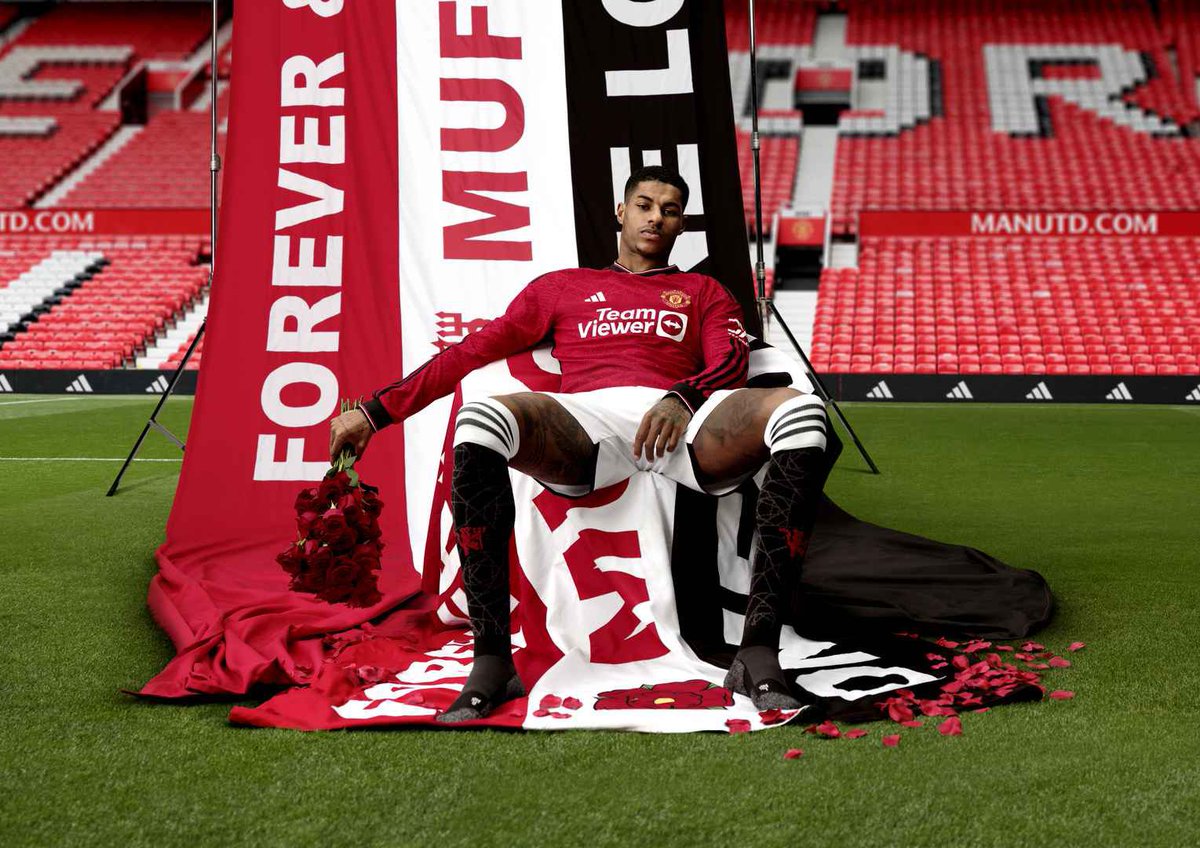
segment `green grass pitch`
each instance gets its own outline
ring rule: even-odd
[[[1018,705],[964,716],[964,736],[943,739],[932,726],[904,731],[899,749],[882,748],[878,723],[866,739],[821,741],[794,727],[736,736],[601,733],[297,732],[233,728],[226,723],[228,704],[182,706],[140,703],[119,692],[148,680],[173,653],[145,609],[144,595],[180,468],[176,448],[152,433],[117,498],[103,495],[153,405],[153,398],[4,396],[0,406],[0,845],[379,845],[516,845],[1089,846],[1195,845],[1200,839],[1200,680],[1194,653],[1200,643],[1200,408],[937,405],[847,405],[847,412],[885,474],[874,478],[849,448],[829,484],[833,497],[861,517],[933,537],[970,544],[1046,574],[1060,601],[1059,617],[1039,639],[1059,651],[1074,639],[1088,642],[1072,668],[1046,674],[1051,687],[1075,690],[1075,700]],[[162,418],[176,433],[186,430],[191,400],[174,399]],[[798,761],[781,758],[793,746],[806,751]]]

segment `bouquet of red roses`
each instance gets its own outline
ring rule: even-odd
[[[296,499],[298,539],[277,556],[276,560],[291,577],[289,588],[293,591],[312,594],[329,603],[342,603],[355,607],[369,607],[381,599],[377,584],[383,546],[379,524],[379,516],[383,506],[376,489],[363,483],[354,468],[356,457],[348,447],[338,458],[318,486],[301,490]],[[343,401],[341,412],[347,411],[352,405]]]

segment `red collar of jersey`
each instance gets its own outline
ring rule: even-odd
[[[639,272],[634,272],[614,261],[609,267],[610,270],[641,276],[648,276],[664,274],[672,274],[679,273],[679,269],[675,265],[671,265],[661,268],[650,269]]]

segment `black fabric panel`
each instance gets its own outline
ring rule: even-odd
[[[569,132],[576,221],[576,240],[582,267],[604,267],[613,260],[618,229],[614,212],[610,148],[629,147],[634,168],[640,166],[642,150],[661,149],[663,164],[677,168],[675,147],[682,144],[698,144],[704,215],[689,216],[688,230],[706,232],[709,256],[691,270],[710,275],[725,285],[743,307],[746,329],[753,336],[763,335],[755,303],[742,203],[724,25],[724,4],[715,0],[688,0],[672,19],[653,27],[631,27],[611,17],[600,2],[564,4],[564,26]],[[666,30],[688,30],[693,90],[687,94],[607,97],[605,71],[662,68],[667,62]]]

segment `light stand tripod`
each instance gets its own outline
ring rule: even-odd
[[[861,442],[837,403],[826,389],[802,348],[781,315],[773,300],[766,295],[760,165],[760,140],[758,124],[759,102],[755,24],[755,0],[748,0],[750,78],[752,115],[751,147],[753,166],[756,242],[757,258],[755,270],[760,318],[764,332],[772,315],[800,358],[812,382],[816,394],[829,404],[856,447],[874,474],[880,474],[879,470]]]
[[[217,145],[218,121],[217,105],[218,93],[218,50],[217,46],[218,24],[218,0],[211,0],[211,102],[210,106],[211,126],[210,186],[210,267],[209,287],[211,291],[215,275],[216,261],[218,175],[221,169],[221,161]],[[190,344],[157,404],[106,494],[109,498],[116,493],[122,477],[137,454],[150,429],[154,428],[179,447],[181,451],[185,449],[185,443],[157,420],[158,415],[175,388],[205,331],[207,319],[205,318]]]

